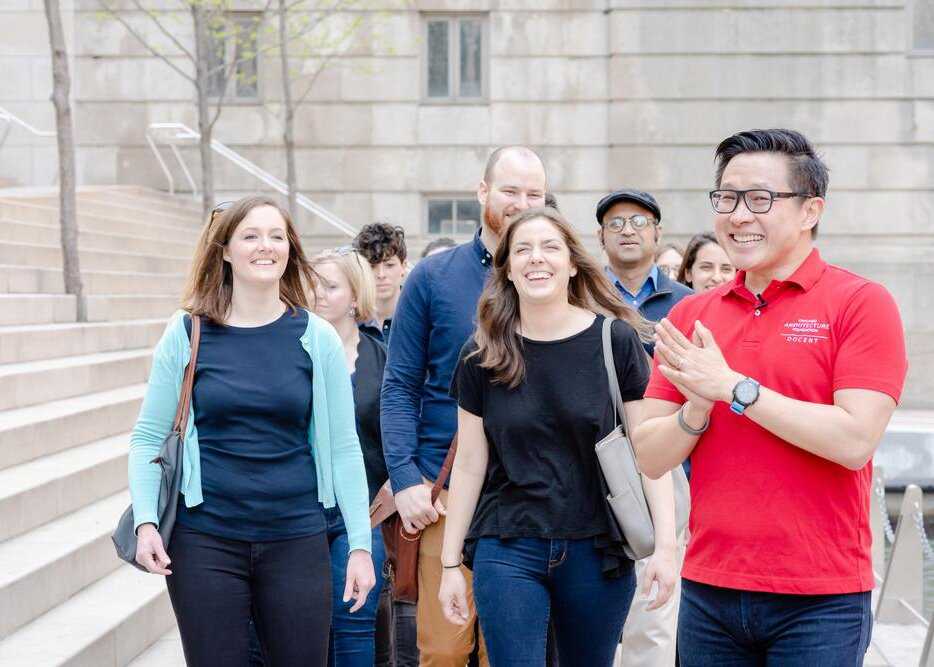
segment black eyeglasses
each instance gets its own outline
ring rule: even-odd
[[[634,230],[640,230],[644,228],[649,224],[657,225],[658,221],[651,217],[640,214],[636,214],[627,218],[621,216],[613,217],[604,223],[605,228],[615,233],[619,233],[623,231],[628,222]]]
[[[733,213],[736,209],[741,197],[750,212],[758,214],[768,213],[776,199],[786,199],[798,197],[810,198],[816,195],[806,193],[788,192],[777,192],[764,189],[736,190],[721,189],[709,192],[710,201],[715,212],[723,214]]]

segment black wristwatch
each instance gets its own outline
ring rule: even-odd
[[[742,415],[747,408],[752,405],[758,400],[760,391],[760,384],[756,381],[747,377],[737,383],[733,390],[730,408],[735,414]]]

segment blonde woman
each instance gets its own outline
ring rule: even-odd
[[[359,324],[373,320],[376,314],[376,292],[375,279],[369,263],[349,246],[321,253],[310,261],[317,276],[314,311],[336,329],[343,345],[344,360],[352,380],[357,432],[362,446],[370,503],[388,477],[383,457],[379,418],[380,406],[380,388],[386,360],[386,349],[383,343],[360,329]],[[382,577],[378,577],[376,585],[367,603],[355,613],[350,613],[351,605],[335,596],[333,600],[330,665],[338,667],[371,667],[386,661],[386,655],[376,656],[375,630]],[[349,536],[339,511],[325,510],[332,563],[332,590],[336,593],[344,588],[345,564]],[[381,571],[385,555],[380,531],[378,527],[372,531],[373,560],[377,572]],[[381,653],[387,653],[388,647],[381,647]]]
[[[138,534],[137,561],[153,573],[166,576],[169,594],[179,626],[186,662],[190,667],[248,664],[252,614],[267,665],[324,665],[327,659],[332,582],[325,510],[339,506],[348,532],[345,599],[355,598],[355,609],[363,606],[374,583],[364,466],[354,421],[352,389],[339,338],[331,326],[307,310],[306,286],[314,286],[314,277],[287,211],[267,197],[249,197],[217,207],[199,239],[182,311],[175,314],[155,350],[147,395],[130,441],[129,482]],[[196,365],[192,407],[184,440],[183,473],[177,521],[167,550],[156,529],[160,469],[151,463],[172,424],[184,370],[190,357],[189,333],[193,314],[202,318],[201,339]]]

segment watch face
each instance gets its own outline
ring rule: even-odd
[[[756,398],[758,394],[758,386],[753,382],[747,379],[742,381],[735,386],[734,395],[736,400],[745,405],[751,404]]]

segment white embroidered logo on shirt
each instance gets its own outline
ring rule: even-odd
[[[828,322],[823,322],[817,319],[799,318],[797,320],[784,323],[784,330],[780,333],[787,341],[793,343],[814,344],[820,341],[829,339],[830,325]]]

